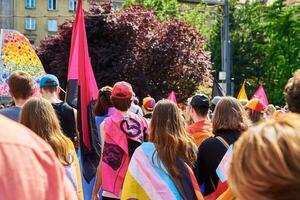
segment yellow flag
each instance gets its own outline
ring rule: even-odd
[[[237,97],[238,100],[248,100],[248,99],[245,89],[245,85],[246,81],[244,81],[242,86]]]

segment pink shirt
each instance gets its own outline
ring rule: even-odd
[[[63,168],[60,164],[50,146],[28,129],[23,126],[4,117],[0,116],[0,199],[11,200],[21,199],[42,200],[73,200],[78,198],[70,182],[66,176]]]
[[[136,145],[140,144],[143,142],[145,134],[149,134],[147,133],[148,124],[146,120],[142,117],[130,112],[126,114],[121,114],[120,112],[116,112],[108,118],[105,121],[104,129],[105,135],[102,159],[102,183],[104,191],[109,192],[117,196],[120,196],[122,187],[130,159],[129,156],[129,141],[134,141]]]

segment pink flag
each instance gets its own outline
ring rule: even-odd
[[[265,92],[262,85],[260,85],[258,89],[255,93],[251,99],[256,98],[260,99],[262,103],[263,103],[265,107],[269,105],[266,93]]]
[[[175,93],[173,90],[169,95],[167,99],[175,103],[176,104],[177,104],[176,95],[175,97]]]
[[[83,141],[86,147],[90,150],[91,146],[89,134],[88,109],[89,105],[93,99],[97,99],[98,90],[95,78],[93,73],[89,55],[86,34],[83,9],[82,8],[82,0],[79,0],[76,15],[75,21],[73,25],[72,39],[70,53],[69,68],[68,79],[70,80],[78,78],[78,82],[80,89],[80,107],[81,121]]]
[[[80,147],[83,170],[83,174],[87,181],[90,181],[95,175],[100,156],[100,151],[101,147],[99,145],[97,129],[93,109],[93,101],[97,99],[98,90],[95,78],[90,61],[84,17],[84,13],[82,7],[82,0],[79,0],[78,2],[75,20],[73,23],[73,27],[70,53],[68,71],[67,102],[77,105],[80,136],[82,142]]]

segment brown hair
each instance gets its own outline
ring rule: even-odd
[[[300,70],[297,70],[292,78],[290,78],[287,84],[286,84],[284,93],[286,101],[288,105],[288,107],[291,112],[300,113]]]
[[[48,143],[50,144],[59,160],[63,165],[68,165],[72,163],[69,145],[68,139],[63,133],[60,126],[59,121],[53,108],[51,104],[46,100],[42,98],[33,97],[26,102],[23,107],[21,112],[20,119],[20,123],[24,125],[30,129],[38,135]]]
[[[212,121],[213,127],[213,133],[216,133],[221,130],[235,130],[240,132],[244,131],[248,128],[249,120],[248,121],[247,115],[244,109],[238,100],[232,97],[222,97],[222,98],[217,105],[214,112],[214,116]]]
[[[112,104],[110,99],[112,90],[112,87],[108,86],[105,86],[100,89],[98,93],[98,97],[96,103],[94,107],[94,111],[97,116],[102,116],[106,114],[107,114],[109,106],[110,107],[112,107]]]
[[[131,106],[132,102],[132,98],[126,98],[124,99],[118,98],[111,96],[111,100],[112,104],[116,109],[121,111],[125,111],[129,110],[129,109]]]
[[[247,109],[246,107],[246,110],[248,114],[249,119],[254,123],[256,123],[262,120],[263,116],[263,113],[261,113],[251,109]]]
[[[157,155],[164,165],[177,186],[183,196],[182,188],[180,186],[179,181],[180,175],[178,167],[176,165],[178,157],[180,158],[186,163],[190,166],[192,166],[196,159],[196,155],[197,147],[185,129],[181,114],[179,110],[175,104],[168,100],[160,100],[155,107],[152,118],[150,128],[150,141],[155,144]]]
[[[28,73],[21,71],[17,71],[13,73],[12,73],[9,78],[7,84],[8,82],[9,89],[12,96],[17,99],[26,99],[32,96],[34,92],[35,86],[35,84],[33,78]]]
[[[300,183],[300,133],[300,119],[299,115],[290,113],[282,117],[275,118],[262,123],[256,126],[251,128],[241,136],[234,146],[233,154],[233,158],[229,168],[229,177],[228,179],[230,187],[236,195],[237,198],[241,200],[250,200],[254,199],[267,200],[289,200],[299,199]]]

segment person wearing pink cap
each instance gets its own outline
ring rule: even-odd
[[[141,145],[148,135],[147,128],[148,130],[148,122],[142,117],[129,111],[133,98],[133,93],[132,86],[128,83],[123,81],[121,82],[117,82],[114,86],[111,93],[111,102],[116,110],[116,112],[107,118],[101,123],[100,128],[102,143],[102,157],[100,160],[97,172],[95,184],[92,197],[92,200],[99,199],[98,193],[102,185],[103,191],[102,198],[103,200],[114,199],[120,199],[120,197],[124,180],[131,157],[136,148]]]

